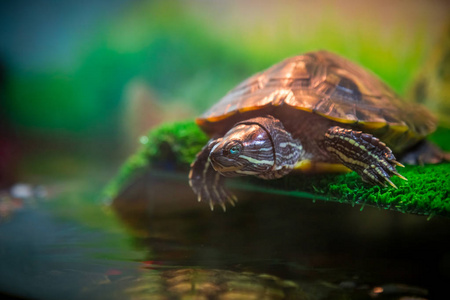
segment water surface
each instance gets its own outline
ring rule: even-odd
[[[211,212],[208,205],[196,201],[185,180],[152,174],[147,174],[135,182],[107,207],[102,201],[101,187],[96,183],[83,182],[75,186],[63,185],[44,199],[25,199],[23,207],[14,211],[10,218],[0,223],[0,290],[7,295],[37,299],[373,299],[399,299],[403,296],[414,296],[420,299],[438,299],[446,290],[446,283],[450,278],[450,252],[443,244],[450,236],[450,220],[403,214],[369,207],[361,208],[342,204],[246,191],[237,191],[240,200],[236,207],[228,207],[226,214],[219,209]]]

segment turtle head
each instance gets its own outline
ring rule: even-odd
[[[237,124],[226,133],[224,137],[213,141],[214,144],[211,149],[209,157],[213,167],[216,171],[227,177],[247,175],[258,175],[270,171],[274,165],[274,147],[268,133],[263,127],[258,124]]]

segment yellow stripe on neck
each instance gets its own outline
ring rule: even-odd
[[[335,163],[333,163],[317,162],[306,159],[307,160],[302,160],[296,163],[294,167],[294,170],[306,173],[347,173],[353,171],[341,164]]]

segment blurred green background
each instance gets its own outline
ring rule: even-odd
[[[341,54],[373,71],[401,94],[406,94],[442,36],[449,17],[450,5],[445,1],[340,1],[336,0],[300,1],[194,1],[100,0],[96,1],[20,0],[0,3],[0,183],[7,184],[25,178],[32,181],[35,176],[51,174],[60,178],[91,167],[93,162],[105,162],[100,168],[112,173],[125,158],[136,149],[138,137],[152,127],[165,121],[192,119],[220,98],[235,85],[250,75],[288,57],[307,51],[325,49]]]

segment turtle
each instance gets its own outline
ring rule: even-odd
[[[337,54],[322,50],[290,57],[244,80],[196,120],[197,125],[212,138],[197,155],[189,171],[189,183],[199,201],[208,201],[212,210],[216,204],[226,209],[225,203],[235,204],[237,197],[224,187],[226,177],[245,176],[255,176],[267,180],[280,178],[295,170],[306,172],[339,172],[356,171],[364,182],[375,185],[398,187],[389,179],[393,176],[406,180],[395,168],[404,166],[396,156],[404,158],[410,164],[437,163],[449,159],[449,155],[424,138],[437,128],[437,118],[422,105],[403,102],[397,94],[373,73]]]

